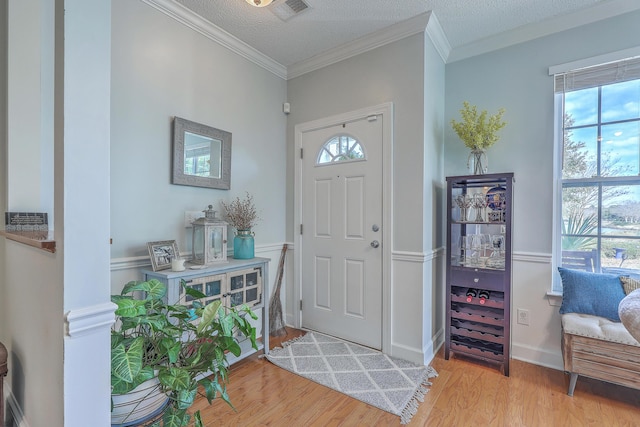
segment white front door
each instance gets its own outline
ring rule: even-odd
[[[302,134],[302,201],[301,212],[302,234],[301,274],[302,308],[302,327],[314,330],[377,349],[382,347],[382,231],[383,224],[382,191],[382,115],[373,115],[341,124],[308,131]]]

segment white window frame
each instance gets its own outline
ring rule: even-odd
[[[564,126],[563,95],[554,93],[554,142],[553,165],[553,210],[552,241],[552,277],[550,294],[562,293],[562,284],[558,269],[561,259],[562,244],[560,226],[562,219],[562,164],[564,137],[563,126]],[[549,72],[550,76],[567,73],[571,71],[640,56],[640,46],[637,47],[571,62],[550,67]]]
[[[316,166],[326,166],[338,164],[339,163],[367,161],[367,156],[366,151],[364,146],[358,139],[347,133],[339,133],[327,139],[321,147],[316,155]],[[349,159],[348,158],[336,159],[335,158],[330,161],[326,162],[322,162],[321,159],[324,152],[330,153],[330,150],[326,147],[336,139],[340,140],[340,138],[346,138],[355,142],[362,152],[363,157],[359,158],[355,158]]]

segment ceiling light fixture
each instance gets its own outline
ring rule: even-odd
[[[267,6],[272,3],[273,0],[246,0],[247,2],[253,6],[258,7],[263,7]]]

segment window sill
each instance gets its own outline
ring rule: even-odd
[[[546,294],[547,298],[549,302],[549,305],[554,306],[561,306],[562,300],[562,294],[561,292],[553,291],[548,291]]]
[[[48,252],[55,253],[56,251],[56,243],[53,239],[53,232],[43,232],[39,231],[27,232],[14,232],[0,231],[0,236],[3,236],[8,239],[14,241],[34,247]]]

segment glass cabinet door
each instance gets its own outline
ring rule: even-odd
[[[236,271],[230,273],[198,277],[185,282],[185,286],[193,289],[204,294],[206,296],[198,301],[205,305],[217,300],[221,300],[223,306],[228,307],[233,307],[246,304],[250,307],[254,307],[262,302],[262,268],[259,267]],[[179,304],[185,305],[189,308],[193,308],[193,298],[185,293],[184,289],[180,286],[179,297]]]
[[[185,286],[189,287],[206,295],[200,301],[204,306],[216,300],[220,300],[224,297],[223,292],[225,286],[226,276],[227,275],[222,274],[218,275],[207,276],[195,278],[186,282]],[[180,286],[180,303],[189,307],[192,308],[192,304],[193,298],[185,293],[184,289]]]
[[[229,305],[232,307],[246,304],[250,307],[261,303],[262,283],[262,268],[251,268],[253,269],[242,270],[234,273],[230,273],[229,282]]]
[[[493,185],[477,185],[469,184],[453,186],[451,193],[451,210],[450,214],[451,240],[451,265],[458,267],[480,268],[505,271],[505,249],[506,229],[505,225],[506,213],[506,205],[505,200],[506,188],[499,184]]]

